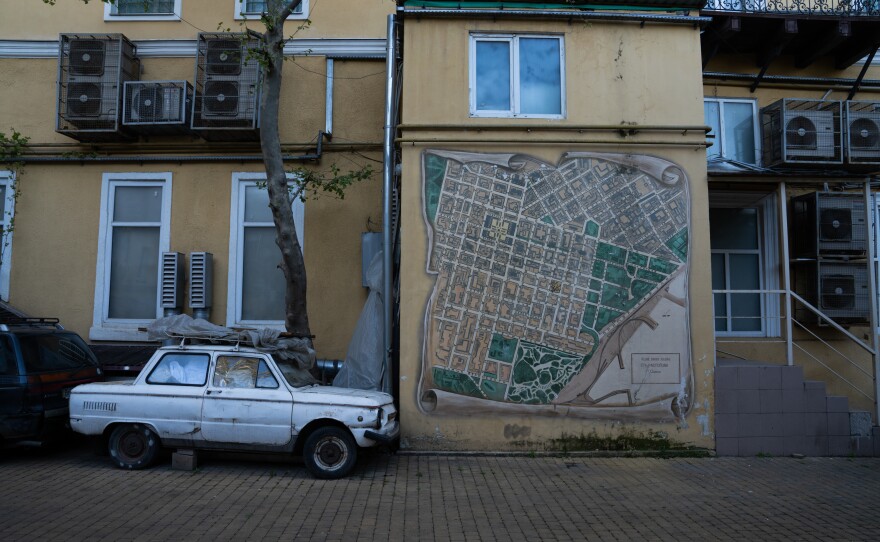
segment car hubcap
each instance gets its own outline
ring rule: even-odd
[[[315,452],[315,457],[318,462],[326,468],[334,468],[344,463],[348,455],[347,449],[343,442],[334,437],[324,439],[320,442]]]
[[[139,433],[133,432],[129,432],[124,435],[122,439],[121,448],[122,452],[127,456],[131,458],[135,458],[141,456],[145,452],[146,446],[146,441]]]

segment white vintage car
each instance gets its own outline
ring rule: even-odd
[[[303,456],[307,468],[318,478],[342,478],[355,466],[358,448],[393,442],[399,436],[399,425],[392,397],[381,392],[313,385],[298,387],[290,384],[293,372],[286,362],[250,347],[188,345],[160,348],[133,381],[103,382],[76,386],[70,395],[70,419],[72,429],[83,434],[101,436],[106,439],[110,455],[119,468],[144,469],[155,460],[160,447],[292,453]]]

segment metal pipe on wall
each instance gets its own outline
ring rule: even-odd
[[[390,393],[392,388],[391,356],[392,338],[392,306],[394,297],[392,290],[392,250],[391,237],[392,233],[391,206],[394,168],[393,157],[395,128],[394,124],[396,104],[394,102],[395,89],[396,43],[396,17],[392,13],[387,20],[386,75],[385,110],[383,153],[383,311],[383,349],[384,353],[382,387],[386,393]]]

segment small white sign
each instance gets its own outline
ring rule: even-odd
[[[632,353],[632,365],[633,383],[650,384],[677,384],[680,380],[680,354],[676,353]]]

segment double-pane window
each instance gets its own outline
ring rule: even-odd
[[[561,118],[564,114],[564,55],[562,38],[553,36],[509,35],[471,35],[470,88],[470,112],[472,116],[495,117],[534,117]]]
[[[710,208],[710,220],[712,287],[714,292],[715,332],[722,334],[760,334],[764,331],[762,297],[757,291],[762,289],[760,212],[758,208]],[[744,289],[744,294],[735,291]]]
[[[105,10],[104,15],[105,21],[133,21],[158,20],[162,21],[171,20],[181,20],[181,0],[117,0],[112,3],[105,3]]]
[[[235,19],[246,19],[259,18],[264,11],[265,13],[267,6],[267,0],[233,0],[235,3]],[[308,0],[302,0],[298,6],[293,10],[289,18],[292,19],[300,19],[305,18],[309,11]]]
[[[0,298],[6,302],[9,298],[9,281],[12,253],[12,232],[11,225],[13,221],[15,199],[14,194],[15,189],[13,173],[9,171],[0,171]]]
[[[707,149],[708,160],[723,158],[754,165],[758,164],[758,129],[756,103],[752,100],[718,99],[705,99],[704,104],[705,122],[712,129],[709,135],[714,137],[712,146]]]

